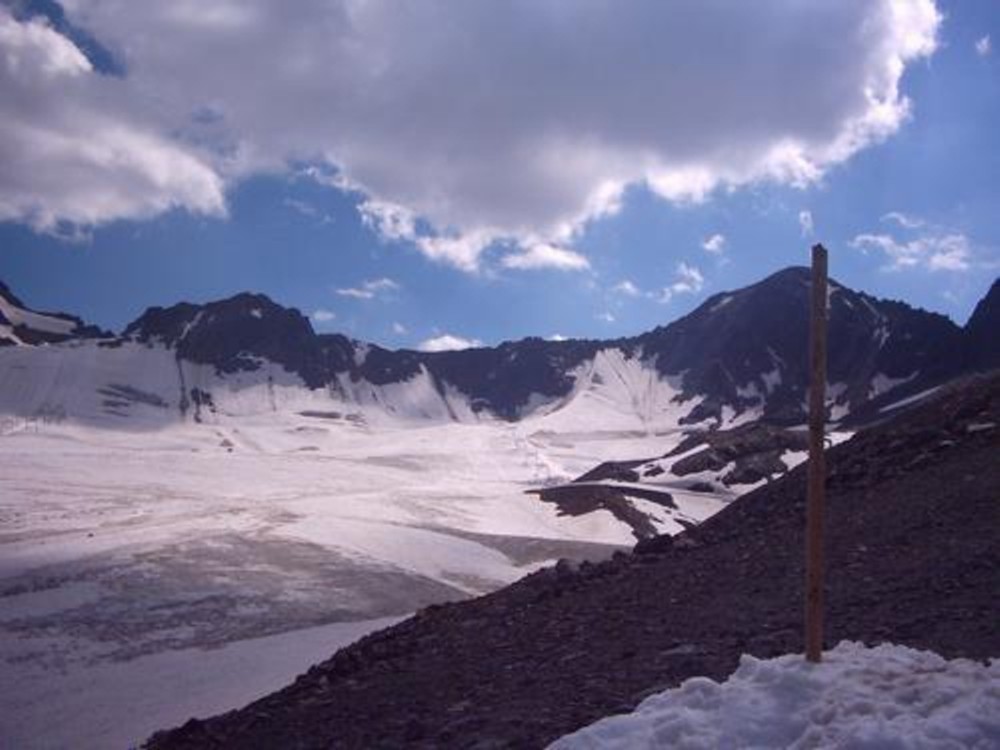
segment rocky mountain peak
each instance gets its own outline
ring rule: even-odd
[[[323,382],[319,342],[307,318],[296,309],[282,307],[263,294],[241,293],[228,298],[200,305],[184,302],[166,308],[151,307],[125,329],[124,337],[146,343],[159,343],[175,349],[178,357],[195,363],[215,365],[217,371],[223,373],[259,369],[262,361],[270,361],[300,374],[310,387],[320,387]]]
[[[986,295],[977,305],[965,327],[965,330],[969,345],[969,354],[972,367],[983,370],[1000,367],[1000,279],[996,279]]]
[[[685,391],[707,394],[707,398],[688,417],[692,423],[711,417],[721,418],[724,406],[739,411],[754,408],[762,410],[764,417],[778,424],[803,420],[806,394],[810,269],[792,266],[743,289],[714,295],[686,317],[639,338],[645,352],[657,356],[657,367],[664,374],[683,374]],[[962,369],[963,331],[946,317],[857,292],[832,279],[829,283],[829,349],[828,378],[832,419],[849,412],[865,402],[904,384],[914,391],[929,382],[940,382]]]

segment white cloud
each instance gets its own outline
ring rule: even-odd
[[[656,298],[661,304],[666,304],[677,294],[693,294],[699,292],[704,286],[704,277],[699,269],[684,262],[680,262],[677,267],[675,274],[675,282],[663,288]]]
[[[885,214],[880,218],[884,222],[894,222],[906,229],[916,229],[924,226],[926,222],[921,218],[908,215],[901,212],[894,211]]]
[[[75,228],[92,226],[118,219],[142,219],[179,207],[219,217],[225,214],[224,183],[205,152],[171,135],[168,124],[151,114],[155,102],[141,91],[131,91],[117,79],[98,74],[81,51],[71,41],[40,20],[18,21],[0,4],[0,88],[4,101],[0,132],[0,220],[22,221],[39,231],[79,236]]]
[[[613,292],[632,297],[637,297],[641,295],[641,291],[639,289],[632,281],[625,279],[614,286],[611,290]]]
[[[614,315],[609,311],[605,311],[594,316],[598,319],[606,323],[614,323],[616,319]]]
[[[408,329],[402,324],[398,322],[394,322],[392,325],[392,332],[396,335],[404,335],[408,333]]]
[[[313,311],[310,316],[312,320],[318,323],[325,323],[330,322],[336,319],[336,314],[332,311],[320,308]]]
[[[702,242],[702,248],[707,252],[714,254],[721,254],[723,251],[726,243],[726,239],[724,235],[720,233],[713,234]]]
[[[412,211],[402,206],[383,200],[369,199],[359,204],[358,210],[364,224],[370,227],[386,240],[413,240],[417,239],[416,218]]]
[[[811,210],[801,210],[798,215],[798,220],[802,237],[811,237],[814,232],[814,219]]]
[[[704,285],[704,279],[699,269],[682,262],[677,267],[678,280],[673,284],[671,288],[675,293],[695,293],[700,291]]]
[[[974,46],[977,54],[981,57],[987,57],[991,52],[992,48],[990,35],[987,34],[976,41]]]
[[[383,277],[378,279],[370,280],[363,282],[359,287],[341,288],[337,288],[335,291],[337,295],[359,299],[373,299],[381,293],[393,291],[400,289],[400,285],[391,279]]]
[[[923,236],[902,242],[889,234],[858,234],[850,243],[852,247],[867,251],[874,249],[884,254],[888,261],[887,270],[901,270],[919,268],[931,271],[966,271],[972,267],[972,254],[969,240],[964,234],[956,233]]]
[[[569,340],[568,337],[561,334],[556,333],[549,336],[546,340],[554,342],[561,342]]]
[[[469,349],[482,346],[482,342],[477,339],[469,339],[445,333],[436,337],[425,340],[418,345],[419,350],[427,352],[436,352]]]
[[[96,224],[122,217],[148,216],[178,206],[218,216],[224,212],[223,188],[251,174],[312,162],[323,179],[361,192],[365,217],[390,240],[409,242],[433,260],[475,271],[489,247],[515,245],[522,250],[500,261],[511,268],[586,268],[586,260],[571,248],[589,221],[618,211],[626,186],[641,183],[670,201],[703,200],[717,187],[736,187],[763,180],[801,186],[817,180],[832,166],[896,131],[910,111],[899,86],[907,65],[934,52],[940,16],[932,0],[847,0],[835,3],[796,3],[774,0],[727,4],[638,0],[623,7],[613,3],[397,3],[390,0],[301,0],[293,14],[278,0],[171,2],[152,0],[64,0],[65,13],[124,60],[124,78],[97,76],[66,48],[70,43],[49,29],[43,35],[44,57],[5,70],[0,216],[47,227],[62,221]],[[2,12],[5,24],[18,38],[39,34]],[[19,48],[6,32],[0,61]]]
[[[529,244],[526,249],[521,252],[504,256],[500,262],[507,268],[520,269],[530,269],[551,268],[561,270],[584,270],[590,267],[589,261],[583,256],[571,250],[542,242]]]

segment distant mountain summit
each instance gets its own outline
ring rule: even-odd
[[[277,304],[263,294],[242,293],[216,302],[149,308],[118,337],[94,343],[100,350],[124,349],[104,377],[148,393],[186,419],[189,403],[208,400],[223,410],[231,393],[266,384],[326,393],[331,400],[405,419],[518,420],[532,414],[587,408],[632,415],[644,430],[665,419],[679,425],[724,426],[757,419],[776,424],[800,424],[805,418],[810,270],[792,266],[743,289],[717,294],[679,320],[635,337],[612,340],[547,341],[535,337],[484,348],[434,353],[387,349],[337,334],[316,334],[302,312]],[[832,280],[829,289],[829,408],[831,421],[879,413],[880,409],[928,389],[970,369],[994,367],[1000,360],[997,337],[1000,297],[996,283],[963,330],[944,316],[854,291]],[[4,286],[0,286],[0,342],[18,347],[108,335],[70,315],[32,312]],[[0,408],[29,412],[43,404],[82,401],[51,389],[21,404],[0,404]],[[177,382],[151,381],[143,357],[172,358]],[[238,409],[274,408],[273,392],[266,400],[240,399]],[[92,420],[97,416],[67,405],[67,416]],[[92,359],[63,366],[94,368]],[[83,386],[77,376],[77,387],[104,388],[106,381]]]
[[[94,338],[110,335],[95,326],[87,325],[78,317],[62,313],[36,312],[26,305],[0,280],[0,346],[35,345],[61,342],[76,338]]]
[[[639,337],[644,352],[655,355],[659,372],[684,375],[684,392],[706,394],[705,398],[687,419],[693,423],[711,417],[722,419],[727,408],[737,414],[757,408],[767,420],[787,424],[804,420],[808,370],[808,324],[810,270],[792,266],[742,290],[715,295],[690,314],[673,323]],[[837,420],[869,401],[878,399],[889,392],[910,393],[953,376],[963,369],[963,331],[945,316],[909,307],[904,303],[882,300],[849,289],[832,280],[829,285],[828,376],[831,418]]]
[[[150,345],[158,344],[173,350],[179,360],[213,366],[219,374],[258,370],[263,361],[274,363],[301,376],[305,386],[312,388],[323,387],[328,368],[321,355],[321,347],[308,319],[295,309],[282,307],[263,294],[241,293],[229,298],[200,305],[183,302],[167,308],[151,307],[125,329],[122,338]]]

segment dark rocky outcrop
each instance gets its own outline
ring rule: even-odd
[[[715,430],[691,432],[667,457],[681,455],[701,446],[705,448],[673,463],[670,470],[673,474],[681,477],[704,471],[720,471],[732,463],[734,467],[721,477],[725,485],[749,484],[784,473],[787,468],[781,457],[787,451],[802,451],[807,449],[807,437],[805,433],[762,422],[756,422],[726,430]]]
[[[1000,367],[1000,280],[996,280],[982,300],[978,303],[965,327],[970,364],[972,368],[984,371],[994,368]]]
[[[628,525],[636,539],[641,540],[657,535],[657,531],[652,519],[630,502],[628,498],[637,498],[650,501],[666,508],[678,509],[670,493],[662,489],[633,487],[624,488],[614,485],[576,481],[571,483],[537,489],[527,490],[527,494],[537,494],[541,501],[555,504],[560,515],[583,516],[601,510],[608,512],[617,519]]]
[[[559,566],[538,572],[505,589],[468,602],[429,607],[403,623],[367,637],[300,676],[294,683],[240,710],[157,734],[149,743],[153,749],[277,747],[316,748],[535,748],[608,714],[630,710],[646,696],[699,674],[722,680],[733,671],[742,652],[764,657],[801,650],[805,470],[801,468],[737,501],[705,523],[669,541],[650,540],[604,563]],[[949,387],[911,412],[865,431],[828,452],[826,645],[848,638],[873,643],[888,641],[978,659],[1000,656],[997,572],[1000,567],[1000,517],[996,506],[1000,475],[1000,374]]]

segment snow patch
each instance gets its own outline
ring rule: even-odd
[[[371,347],[366,343],[358,341],[353,341],[354,351],[354,361],[356,366],[360,368],[364,365]]]
[[[939,390],[940,386],[935,386],[908,397],[879,408],[879,413],[883,413],[897,409],[917,402],[929,396]]]
[[[884,393],[885,393],[898,386],[906,383],[917,377],[919,372],[915,371],[909,375],[899,378],[893,378],[878,372],[872,379],[869,386],[869,398],[873,399]]]
[[[744,386],[737,386],[737,395],[742,399],[756,401],[761,401],[763,398],[757,383],[753,381],[751,381]]]
[[[764,384],[767,395],[769,395],[782,384],[782,376],[780,367],[776,366],[773,370],[766,372],[761,375],[761,379]],[[777,356],[772,351],[772,357],[777,358]]]
[[[4,324],[0,324],[0,339],[8,340],[17,345],[24,345],[24,343],[14,332],[11,326]]]
[[[807,450],[800,451],[786,450],[780,456],[780,460],[784,463],[788,470],[791,470],[808,459],[809,453]]]
[[[846,397],[846,393],[849,385],[840,381],[835,383],[828,383],[826,391],[826,403],[830,410],[830,421],[837,422],[844,418],[850,412],[850,405]]]
[[[730,303],[733,299],[732,295],[725,296],[712,306],[709,310],[710,313],[713,313]]]
[[[204,310],[199,310],[191,320],[184,324],[178,340],[183,341],[191,330],[195,328],[200,321],[204,314]]]
[[[632,713],[603,719],[550,745],[553,750],[633,748],[878,748],[1000,747],[1000,660],[985,665],[966,659],[946,660],[935,653],[889,644],[872,647],[845,641],[826,654],[821,664],[812,664],[795,654],[764,660],[744,654],[735,673],[722,684],[705,677],[693,677],[678,687],[647,698]]]

